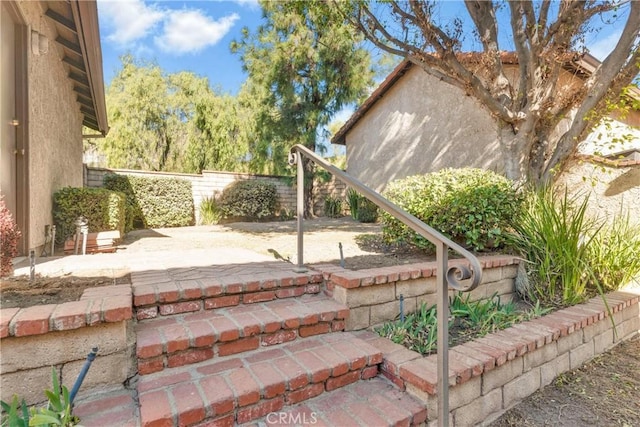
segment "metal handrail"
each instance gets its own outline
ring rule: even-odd
[[[480,284],[482,277],[482,268],[477,258],[464,248],[393,203],[388,200],[355,178],[327,162],[307,148],[301,145],[296,145],[291,148],[289,155],[289,164],[297,164],[297,216],[298,250],[296,271],[305,271],[303,255],[304,183],[304,172],[302,156],[306,157],[339,179],[395,218],[403,223],[428,240],[436,246],[437,316],[438,335],[437,339],[438,349],[437,355],[438,375],[438,423],[442,426],[449,426],[448,335],[448,316],[449,310],[448,292],[449,288],[459,291],[466,292],[473,290]],[[449,248],[463,256],[470,263],[470,268],[463,264],[455,263],[450,266],[448,262],[448,252]]]

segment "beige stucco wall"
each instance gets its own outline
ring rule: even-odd
[[[618,214],[628,214],[631,220],[640,225],[640,161],[636,166],[614,167],[588,161],[578,161],[560,177],[557,184],[562,188],[565,184],[570,194],[577,195],[589,195],[588,209],[592,216],[610,220]]]
[[[62,56],[55,41],[55,29],[49,19],[45,17],[41,2],[21,1],[19,6],[32,30],[45,35],[49,41],[48,53],[36,55],[30,50],[28,58],[29,64],[28,88],[29,118],[29,235],[28,248],[36,248],[44,244],[44,226],[52,223],[52,196],[55,191],[66,186],[83,187],[82,146],[82,117],[71,82],[61,60]]]
[[[497,125],[483,106],[477,101],[456,87],[446,84],[413,66],[384,96],[383,100],[377,102],[346,136],[347,160],[347,172],[380,192],[388,182],[411,175],[428,173],[447,167],[459,167],[470,166],[502,171],[503,161],[497,138]]]

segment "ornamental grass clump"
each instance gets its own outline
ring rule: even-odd
[[[602,220],[589,217],[587,213],[588,197],[569,196],[566,189],[563,194],[549,187],[528,192],[524,216],[514,224],[514,232],[510,238],[513,246],[525,260],[525,268],[529,285],[522,292],[524,297],[531,300],[561,306],[577,304],[595,295],[620,288],[640,276],[640,227],[631,224],[628,217],[617,217],[608,225]]]
[[[476,251],[498,250],[504,247],[507,242],[507,235],[513,221],[518,218],[521,212],[523,197],[510,180],[491,171],[471,168],[445,169],[434,173],[414,176],[391,182],[385,191],[385,197],[427,224],[463,246]],[[389,242],[406,242],[421,248],[432,250],[433,246],[430,242],[385,212],[381,214],[383,229],[383,237]]]

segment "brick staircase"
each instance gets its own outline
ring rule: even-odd
[[[354,334],[344,331],[349,309],[322,292],[322,272],[292,273],[292,265],[283,263],[262,263],[248,265],[182,269],[132,274],[137,343],[136,349],[139,377],[136,385],[138,413],[125,405],[126,420],[120,425],[163,426],[205,425],[209,426],[310,424],[317,425],[364,425],[373,426],[418,425],[426,421],[426,410],[423,404],[399,390],[388,380],[379,374],[383,358],[382,352]],[[99,425],[109,419],[110,414],[91,412],[88,408],[99,406],[98,401],[84,403],[79,412],[87,411],[83,426]],[[124,397],[117,395],[108,397],[114,402],[121,402]],[[103,404],[116,417],[113,406]]]

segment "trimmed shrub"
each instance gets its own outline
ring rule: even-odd
[[[377,220],[379,215],[378,211],[378,207],[372,202],[364,197],[361,196],[360,200],[358,202],[358,206],[356,219],[360,222],[365,223],[375,223]]]
[[[10,274],[13,270],[12,259],[17,256],[17,245],[21,234],[14,219],[12,214],[6,206],[2,196],[0,196],[0,278]]]
[[[125,213],[125,196],[121,193],[100,188],[82,188],[66,187],[54,193],[53,198],[53,218],[57,228],[56,241],[61,244],[68,237],[75,233],[75,220],[80,216],[87,217],[90,232],[117,230],[124,235]]]
[[[209,225],[218,224],[221,219],[223,215],[221,209],[216,200],[215,196],[211,196],[203,198],[199,206],[199,225]]]
[[[104,187],[113,190],[123,192],[126,197],[126,230],[128,231],[134,228],[153,228],[186,226],[194,224],[194,206],[190,181],[174,178],[160,178],[107,174],[104,178]]]
[[[342,201],[340,198],[331,196],[330,195],[325,198],[324,205],[324,212],[327,217],[333,218],[337,218],[342,217]]]
[[[243,181],[236,181],[225,188],[219,201],[221,209],[226,218],[231,218],[256,220],[275,216],[277,205],[277,193],[276,186],[271,183],[258,180],[247,180]]]
[[[506,231],[510,229],[510,224],[519,217],[522,207],[522,197],[514,187],[513,182],[491,171],[471,168],[447,169],[424,175],[413,176],[390,183],[385,192],[387,198],[432,227],[463,246],[477,251],[502,248],[506,243]],[[431,243],[386,213],[382,213],[383,235],[387,241],[403,241],[424,249],[433,249]]]

